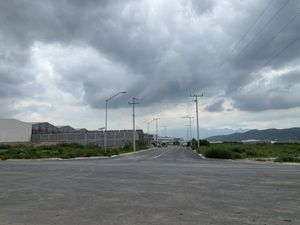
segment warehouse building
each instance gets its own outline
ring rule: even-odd
[[[32,131],[32,124],[23,122],[15,119],[0,119],[0,141],[1,143],[20,142],[29,142],[31,141]]]
[[[50,134],[59,133],[59,128],[47,122],[42,122],[38,123],[30,123],[32,126],[32,134]]]
[[[58,126],[58,129],[59,133],[76,133],[77,131],[77,130],[70,126]]]

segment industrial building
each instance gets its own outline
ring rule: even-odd
[[[46,143],[77,143],[85,145],[90,144],[95,144],[104,147],[104,137],[105,131],[90,131],[84,128],[76,129],[70,126],[56,126],[51,124],[47,122],[35,123],[28,123],[13,119],[0,119],[0,143],[18,143],[23,142]],[[110,130],[106,132],[107,147],[111,148],[124,146],[127,142],[132,142],[133,136],[133,130]],[[143,140],[145,135],[142,130],[136,130],[135,137],[137,141],[149,141],[147,136],[147,140]]]
[[[31,141],[32,131],[32,124],[13,119],[0,119],[0,143],[20,142],[29,142]]]

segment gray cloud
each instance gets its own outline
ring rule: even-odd
[[[207,110],[211,112],[219,112],[224,110],[224,105],[223,107],[224,101],[224,99],[220,99],[222,100],[218,100],[212,104],[206,107],[206,111]]]
[[[31,48],[37,43],[44,45],[53,45],[66,50],[58,57],[56,51],[49,49],[47,59],[59,77],[56,83],[60,90],[67,92],[94,108],[104,108],[104,99],[120,90],[126,90],[129,94],[112,102],[112,107],[127,107],[125,99],[133,95],[142,98],[144,106],[166,100],[180,101],[192,92],[204,92],[208,98],[214,99],[218,96],[223,95],[232,100],[234,106],[241,110],[256,111],[300,106],[300,102],[295,97],[297,76],[287,75],[280,78],[285,80],[286,86],[280,84],[278,78],[270,81],[276,88],[276,92],[266,84],[255,86],[255,92],[247,87],[261,78],[255,71],[267,62],[299,34],[300,16],[296,19],[273,41],[269,42],[286,22],[299,11],[298,1],[291,0],[264,32],[257,36],[256,41],[243,51],[243,47],[249,43],[283,2],[275,1],[258,25],[245,39],[239,47],[231,54],[232,49],[266,5],[267,1],[208,1],[181,0],[175,1],[163,1],[155,4],[149,1],[98,1],[94,0],[84,1],[20,1],[14,0],[0,2],[0,37],[1,43],[0,68],[1,84],[0,98],[12,98],[25,96],[35,98],[36,95],[30,94],[29,88],[35,86],[25,83],[34,82],[35,73],[31,74],[28,68],[31,55]],[[284,67],[295,67],[299,62],[299,54],[300,41],[296,43],[268,64],[269,69],[280,69]],[[222,101],[218,101],[206,109],[210,111],[223,111]],[[292,92],[285,94],[287,85],[292,85]],[[279,107],[275,100],[279,98],[281,102]],[[85,47],[91,50],[85,52]]]
[[[248,85],[249,86],[242,89],[240,89],[240,94],[233,97],[235,100],[235,106],[238,108],[245,109],[251,111],[261,111],[271,109],[286,109],[295,107],[299,106],[300,102],[299,97],[300,93],[299,70],[285,73],[280,73],[279,75],[267,76],[262,77],[259,81]]]

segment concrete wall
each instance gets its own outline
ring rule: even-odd
[[[0,143],[19,142],[31,142],[32,125],[28,123],[26,123],[13,119],[0,119]]]

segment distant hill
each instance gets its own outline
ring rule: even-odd
[[[300,141],[300,128],[290,128],[286,129],[278,129],[254,130],[250,130],[246,132],[242,133],[235,133],[227,135],[212,136],[212,137],[207,138],[207,140],[212,141],[239,141],[252,139],[263,140],[267,140],[288,141]]]

